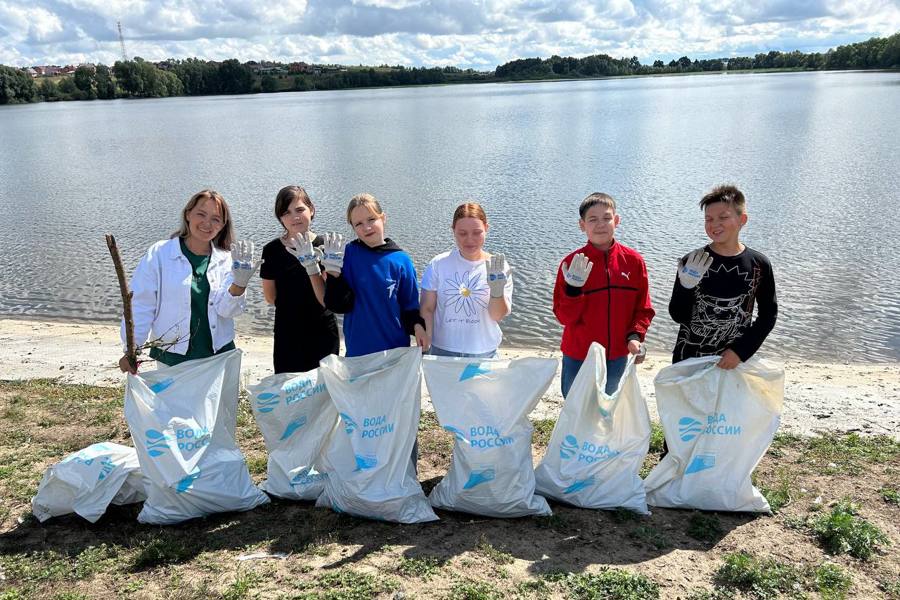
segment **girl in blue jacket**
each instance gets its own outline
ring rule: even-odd
[[[419,292],[416,273],[412,260],[396,243],[384,235],[385,215],[378,201],[370,194],[359,194],[352,198],[347,210],[347,219],[358,238],[346,245],[342,236],[335,233],[326,233],[322,263],[327,273],[324,298],[325,307],[332,312],[344,314],[343,329],[347,356],[358,356],[409,345],[409,336],[414,336],[418,346],[428,350],[430,342],[422,319],[419,314]]]

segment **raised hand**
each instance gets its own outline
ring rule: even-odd
[[[313,247],[313,241],[311,236],[298,233],[291,237],[285,247],[288,252],[297,258],[306,271],[309,276],[313,276],[320,275],[319,261],[323,253],[320,249]]]
[[[335,276],[339,276],[343,266],[344,252],[346,244],[344,237],[340,234],[333,232],[325,233],[324,240],[324,256],[321,262],[325,268],[326,272]]]
[[[580,288],[585,284],[593,267],[593,263],[582,252],[574,256],[567,267],[564,262],[562,265],[562,273],[567,284],[571,286]]]
[[[713,259],[704,249],[699,249],[690,253],[685,262],[678,261],[678,278],[682,286],[687,289],[691,289],[697,286],[704,275],[712,265]]]
[[[490,291],[491,298],[498,298],[503,297],[505,286],[508,279],[505,256],[504,254],[493,254],[487,261],[486,267],[487,273],[487,280]]]
[[[255,247],[253,242],[244,240],[232,243],[231,247],[233,284],[242,288],[246,288],[253,275],[259,270],[262,260],[254,260]]]

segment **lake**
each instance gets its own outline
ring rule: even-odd
[[[715,183],[734,182],[747,196],[749,220],[741,238],[773,261],[780,304],[779,321],[760,355],[798,360],[896,362],[900,357],[900,240],[896,226],[900,156],[900,73],[817,73],[727,74],[511,84],[493,84],[260,95],[55,103],[0,107],[0,316],[111,321],[120,314],[120,296],[103,234],[115,234],[129,273],[149,245],[176,229],[180,210],[192,193],[209,186],[221,192],[230,203],[239,235],[263,245],[281,232],[272,211],[277,190],[287,184],[304,185],[317,206],[316,231],[351,231],[342,218],[350,196],[367,190],[381,200],[387,214],[386,233],[412,255],[420,274],[430,257],[452,246],[450,222],[454,207],[468,198],[483,203],[491,224],[487,250],[505,252],[516,270],[513,314],[504,321],[505,345],[557,348],[561,330],[551,311],[552,287],[559,259],[585,242],[577,224],[579,201],[594,190],[615,196],[623,219],[617,237],[646,256],[656,315],[648,341],[651,351],[670,351],[677,330],[666,312],[678,256],[707,242],[698,201]],[[252,285],[250,310],[237,321],[240,331],[270,333],[274,310],[264,304],[258,282]]]

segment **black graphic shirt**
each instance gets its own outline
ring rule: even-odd
[[[774,278],[771,263],[764,255],[747,247],[740,254],[730,257],[717,255],[708,245],[705,249],[713,259],[713,264],[694,289],[685,289],[676,277],[669,309],[670,316],[681,325],[673,353],[673,363],[699,356],[719,355],[727,349],[731,349],[744,361],[748,360],[760,347],[776,322],[777,304]],[[757,306],[757,318],[753,319],[754,306]]]

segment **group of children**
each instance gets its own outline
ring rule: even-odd
[[[311,228],[316,208],[303,187],[287,186],[276,195],[275,214],[285,233],[264,246],[261,260],[256,260],[252,243],[235,241],[228,205],[218,192],[206,189],[193,196],[182,211],[182,226],[171,238],[152,245],[132,277],[134,338],[139,347],[152,340],[150,356],[165,366],[234,349],[234,317],[244,310],[246,285],[259,268],[265,300],[275,305],[274,364],[275,373],[312,371],[325,356],[338,353],[340,345],[335,313],[342,313],[346,356],[357,356],[409,345],[411,335],[423,350],[436,355],[481,358],[495,357],[502,338],[499,322],[512,311],[512,272],[504,256],[483,251],[489,225],[483,208],[475,203],[464,203],[455,210],[451,225],[456,247],[431,259],[424,272],[420,290],[412,259],[385,234],[386,214],[372,194],[353,196],[345,215],[357,238],[347,243],[340,233],[315,234]],[[740,243],[740,231],[747,221],[745,198],[735,186],[718,186],[700,201],[711,243],[681,258],[668,311],[680,327],[672,361],[720,354],[719,367],[730,370],[756,353],[775,323],[777,307],[773,274],[768,258]],[[563,327],[561,388],[565,397],[593,341],[607,349],[607,394],[615,392],[630,354],[640,363],[644,354],[643,341],[655,313],[651,305],[646,264],[639,253],[614,239],[620,220],[613,197],[595,192],[581,202],[579,225],[588,242],[561,261],[553,296],[553,311]],[[119,362],[121,370],[136,373],[137,366],[127,354]]]

